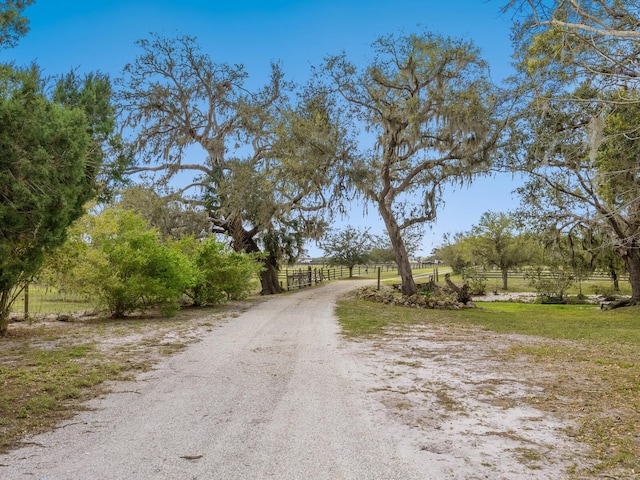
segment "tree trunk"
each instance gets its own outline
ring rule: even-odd
[[[508,291],[508,269],[504,268],[502,269],[501,270],[502,277],[502,281],[503,287],[502,285],[503,290]]]
[[[640,302],[640,250],[631,248],[625,251],[623,254],[629,276],[629,281],[632,292],[631,300],[635,303]]]
[[[4,291],[0,292],[0,336],[4,336],[7,332],[9,321],[10,295],[10,291]]]
[[[619,284],[618,275],[616,269],[612,266],[610,266],[610,275],[612,279],[614,288],[615,292],[619,292]]]
[[[401,230],[390,208],[382,200],[378,204],[380,213],[387,229],[394,252],[399,274],[401,281],[401,291],[403,295],[408,296],[417,294],[417,287],[413,277],[409,257],[403,240],[401,234]]]
[[[284,292],[284,288],[280,285],[277,270],[268,258],[264,260],[264,265],[265,269],[261,272],[260,276],[261,286],[261,295],[268,295],[280,293]]]
[[[262,253],[262,252],[250,233],[243,227],[241,221],[237,220],[230,220],[227,224],[226,228],[233,240],[233,247],[238,252],[243,251],[247,253]],[[268,295],[281,293],[285,291],[279,282],[278,275],[278,271],[275,266],[275,262],[270,254],[263,261],[263,270],[260,274],[261,290],[260,295]]]
[[[260,274],[261,290],[260,295],[268,295],[281,293],[286,290],[279,283],[278,271],[275,266],[275,262],[272,256],[268,255],[263,261],[263,265],[264,267]],[[246,253],[261,253],[260,249],[253,239],[250,238],[246,240]]]
[[[470,289],[468,283],[465,282],[462,287],[459,287],[452,282],[450,278],[450,274],[448,272],[445,276],[445,281],[449,288],[457,294],[457,300],[465,305],[472,301],[470,293]]]

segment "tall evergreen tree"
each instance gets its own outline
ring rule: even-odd
[[[89,105],[95,105],[103,100],[108,103],[109,88],[104,78],[92,80],[75,91],[80,97],[90,85],[99,86],[101,93],[85,105],[72,105],[64,100],[47,97],[45,84],[35,66],[25,69],[16,69],[6,65],[0,67],[0,333],[7,329],[9,309],[22,287],[38,270],[45,254],[63,242],[69,225],[83,214],[84,203],[96,195],[96,179],[102,160],[100,136],[96,134],[97,123],[88,112]]]

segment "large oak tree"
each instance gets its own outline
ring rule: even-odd
[[[138,41],[141,53],[133,63],[127,66],[120,84],[120,101],[127,125],[134,131],[138,162],[130,173],[156,173],[155,184],[174,184],[173,196],[206,209],[215,233],[228,235],[235,250],[251,253],[265,251],[264,269],[261,275],[262,294],[278,293],[282,290],[277,277],[278,262],[284,251],[296,256],[304,237],[317,235],[323,225],[322,216],[333,195],[336,162],[346,155],[340,151],[344,137],[338,127],[330,122],[331,104],[320,95],[302,93],[293,99],[293,86],[286,81],[279,65],[273,64],[265,86],[249,89],[248,75],[243,66],[215,62],[199,48],[194,38],[183,36],[172,38],[155,35],[151,39]]]
[[[402,294],[411,295],[418,291],[412,276],[409,257],[403,232],[435,219],[440,204],[443,185],[449,182],[469,182],[475,174],[486,169],[498,137],[496,92],[489,79],[488,66],[480,57],[478,49],[469,42],[427,32],[413,35],[391,35],[379,38],[373,45],[375,56],[368,66],[360,68],[344,54],[327,58],[324,67],[324,73],[334,91],[349,107],[354,114],[355,126],[367,132],[361,142],[370,142],[370,148],[365,148],[349,168],[348,176],[356,190],[376,206],[385,224],[395,255],[402,283]]]

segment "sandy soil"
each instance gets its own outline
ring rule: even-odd
[[[358,342],[348,347],[368,368],[369,395],[375,402],[378,411],[396,425],[398,439],[420,454],[421,459],[436,479],[561,479],[569,477],[568,470],[575,465],[584,466],[586,447],[573,441],[569,434],[574,424],[570,418],[556,418],[531,406],[530,398],[544,394],[542,384],[547,373],[533,366],[523,358],[511,357],[507,352],[511,346],[537,342],[530,337],[498,335],[478,329],[449,325],[445,326],[414,326],[401,330],[389,331],[385,337]],[[499,361],[507,355],[508,362]]]

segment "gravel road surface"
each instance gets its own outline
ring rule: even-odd
[[[438,479],[420,459],[420,455],[398,438],[398,433],[370,402],[366,372],[342,346],[333,310],[336,298],[355,284],[348,282],[334,282],[325,286],[267,299],[236,318],[209,332],[201,342],[189,346],[187,350],[165,360],[133,382],[117,383],[113,393],[90,403],[91,410],[82,413],[53,432],[32,438],[27,446],[0,457],[0,478],[13,480],[182,479],[331,479]]]

